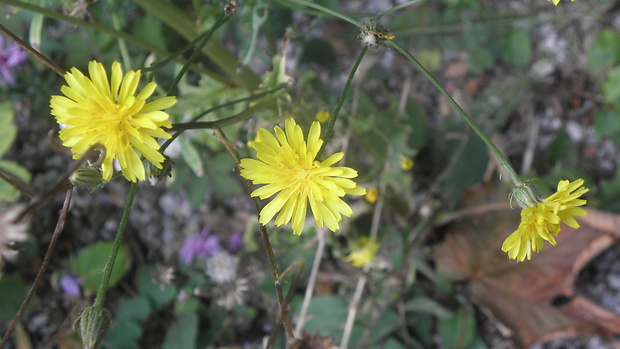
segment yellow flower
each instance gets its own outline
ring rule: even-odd
[[[590,189],[582,187],[584,180],[580,179],[573,182],[564,179],[558,183],[556,192],[534,206],[525,207],[521,213],[521,222],[517,230],[510,235],[503,243],[501,250],[508,253],[509,258],[522,261],[526,258],[531,259],[532,250],[536,252],[542,251],[545,240],[555,246],[556,242],[553,236],[557,236],[561,229],[560,224],[562,222],[573,228],[580,228],[574,217],[586,216],[588,212],[578,207],[586,204],[586,200],[577,199]]]
[[[240,163],[241,175],[256,185],[266,184],[252,192],[251,196],[265,199],[277,194],[260,212],[260,224],[267,224],[279,212],[275,220],[276,227],[292,221],[294,235],[300,235],[303,229],[307,211],[308,201],[317,225],[321,228],[325,225],[333,232],[340,228],[338,222],[342,219],[341,215],[349,217],[352,213],[351,208],[341,199],[345,194],[364,195],[366,190],[358,186],[350,179],[357,177],[357,171],[347,167],[330,167],[344,157],[343,152],[335,153],[322,162],[315,159],[323,143],[320,137],[320,123],[315,121],[312,125],[306,142],[301,129],[292,118],[285,121],[285,133],[278,125],[274,128],[275,136],[265,129],[260,129],[255,140],[250,144],[257,152],[257,159],[242,159]]]
[[[346,257],[344,259],[345,261],[350,262],[356,267],[360,268],[365,266],[375,259],[376,254],[378,251],[380,246],[374,238],[364,237],[360,237],[353,245],[351,253]]]
[[[75,159],[80,158],[92,145],[99,144],[105,146],[105,157],[101,164],[104,180],[109,181],[113,173],[113,161],[117,160],[125,178],[132,182],[145,179],[145,169],[139,155],[143,156],[160,169],[165,158],[159,151],[159,145],[154,138],[171,138],[162,128],[170,128],[169,115],[161,110],[176,104],[176,97],[166,97],[147,103],[146,99],[152,95],[156,87],[154,82],[149,83],[134,97],[140,79],[141,71],[130,71],[123,75],[120,63],[113,62],[110,82],[102,64],[91,60],[88,66],[90,79],[74,67],[64,76],[68,85],[62,86],[61,91],[65,96],[52,96],[50,103],[52,113],[59,124],[68,125],[58,133],[64,145],[71,148]]]
[[[414,162],[411,158],[404,156],[403,156],[401,160],[401,168],[402,170],[407,171],[413,168],[414,164]]]
[[[330,117],[330,112],[328,111],[318,111],[315,117],[319,122],[323,123],[328,121]]]
[[[555,5],[557,6],[560,1],[561,0],[549,0],[547,1],[552,1],[554,4]],[[575,1],[573,0],[572,0],[570,1]]]
[[[377,201],[378,197],[378,189],[376,188],[371,188],[369,189],[368,189],[364,197],[369,203],[373,204]]]

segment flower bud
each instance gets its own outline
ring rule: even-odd
[[[72,184],[77,187],[86,189],[91,193],[100,188],[103,187],[103,179],[102,172],[98,169],[91,167],[80,167],[70,175],[69,179]]]
[[[83,310],[76,320],[80,322],[80,333],[84,349],[97,349],[107,332],[112,320],[112,317],[109,311],[100,306],[91,306],[83,309]]]
[[[511,205],[513,200],[518,204],[520,208],[524,209],[527,207],[534,207],[538,205],[542,200],[538,191],[533,185],[524,182],[520,182],[515,186],[510,194],[510,199]]]
[[[146,160],[144,163],[146,174],[146,176],[151,184],[154,185],[167,176],[171,176],[172,166],[174,163],[168,156],[164,155],[165,159],[162,164],[162,168],[157,167],[152,163]]]

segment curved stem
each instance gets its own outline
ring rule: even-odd
[[[96,298],[93,304],[94,308],[98,306],[102,307],[108,289],[110,277],[111,275],[118,251],[121,245],[132,204],[137,188],[137,182],[132,182],[126,202],[123,214],[121,218],[115,239],[111,250],[103,270],[103,276],[99,286]]]
[[[452,97],[437,81],[411,54],[398,44],[391,40],[387,40],[388,43],[411,61],[434,86],[447,98],[450,103],[457,111],[460,115],[491,150],[499,161],[504,169],[507,171],[512,181],[517,185],[521,183],[521,181],[516,172],[502,153],[495,145],[480,129],[473,120],[460,106]]]
[[[323,144],[317,155],[318,159],[331,139],[333,135],[333,131],[335,124],[340,112],[342,106],[346,98],[351,85],[352,81],[363,58],[369,47],[364,46],[357,58],[351,70],[342,92],[333,113],[330,118],[325,134]]]
[[[340,13],[318,4],[309,1],[303,0],[278,0],[278,2],[288,5],[288,3],[293,3],[313,8],[322,12],[341,19],[346,21],[358,27],[362,27],[362,23],[350,17]]]
[[[123,60],[125,71],[128,71],[132,69],[131,63],[131,59],[127,47],[126,41],[122,38],[117,38],[118,43],[121,54]],[[118,31],[122,30],[120,21],[118,8],[115,5],[113,0],[108,0],[109,5],[112,7],[111,16],[113,28]]]
[[[225,23],[230,17],[224,15],[222,12],[213,26],[208,32],[200,41],[186,63],[182,67],[176,76],[173,82],[169,88],[167,92],[167,96],[170,96],[176,88],[178,84],[182,78],[189,68],[190,64],[198,57],[198,55],[202,50],[205,45],[211,37],[215,30]]]
[[[0,348],[4,348],[8,341],[15,327],[19,321],[23,313],[30,302],[50,262],[52,253],[59,236],[64,226],[69,209],[72,197],[73,190],[71,187],[67,192],[56,226],[42,264],[32,285],[27,295],[15,316],[12,320],[7,330],[0,343]]]

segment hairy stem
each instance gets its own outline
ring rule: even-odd
[[[124,235],[126,225],[128,221],[129,215],[134,197],[137,190],[137,182],[133,182],[131,185],[124,209],[113,245],[103,270],[103,276],[99,286],[96,298],[94,302],[93,306],[98,307],[96,306],[102,307],[109,286],[109,282],[118,251],[121,245],[122,239]]]
[[[352,81],[363,58],[369,47],[364,46],[357,58],[351,70],[342,92],[333,113],[330,118],[325,134],[323,144],[317,156],[318,159],[331,139],[333,135],[333,131],[335,124],[340,112],[342,106],[346,98],[351,85]]]

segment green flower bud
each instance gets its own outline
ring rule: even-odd
[[[524,182],[520,182],[515,186],[510,194],[510,199],[511,205],[513,200],[523,209],[527,207],[534,207],[538,205],[542,200],[538,191],[533,185]]]
[[[151,184],[154,185],[158,182],[163,179],[167,176],[171,176],[172,166],[174,163],[168,156],[164,155],[165,159],[162,164],[162,168],[158,168],[152,163],[148,161],[144,161],[146,176]]]
[[[91,167],[80,167],[70,175],[69,179],[72,184],[77,187],[86,189],[91,192],[91,193],[100,188],[103,187],[103,181],[102,172],[98,169]]]
[[[80,333],[84,349],[97,349],[107,332],[112,320],[112,317],[109,311],[100,306],[91,306],[83,309],[81,313],[75,321],[80,323]]]

